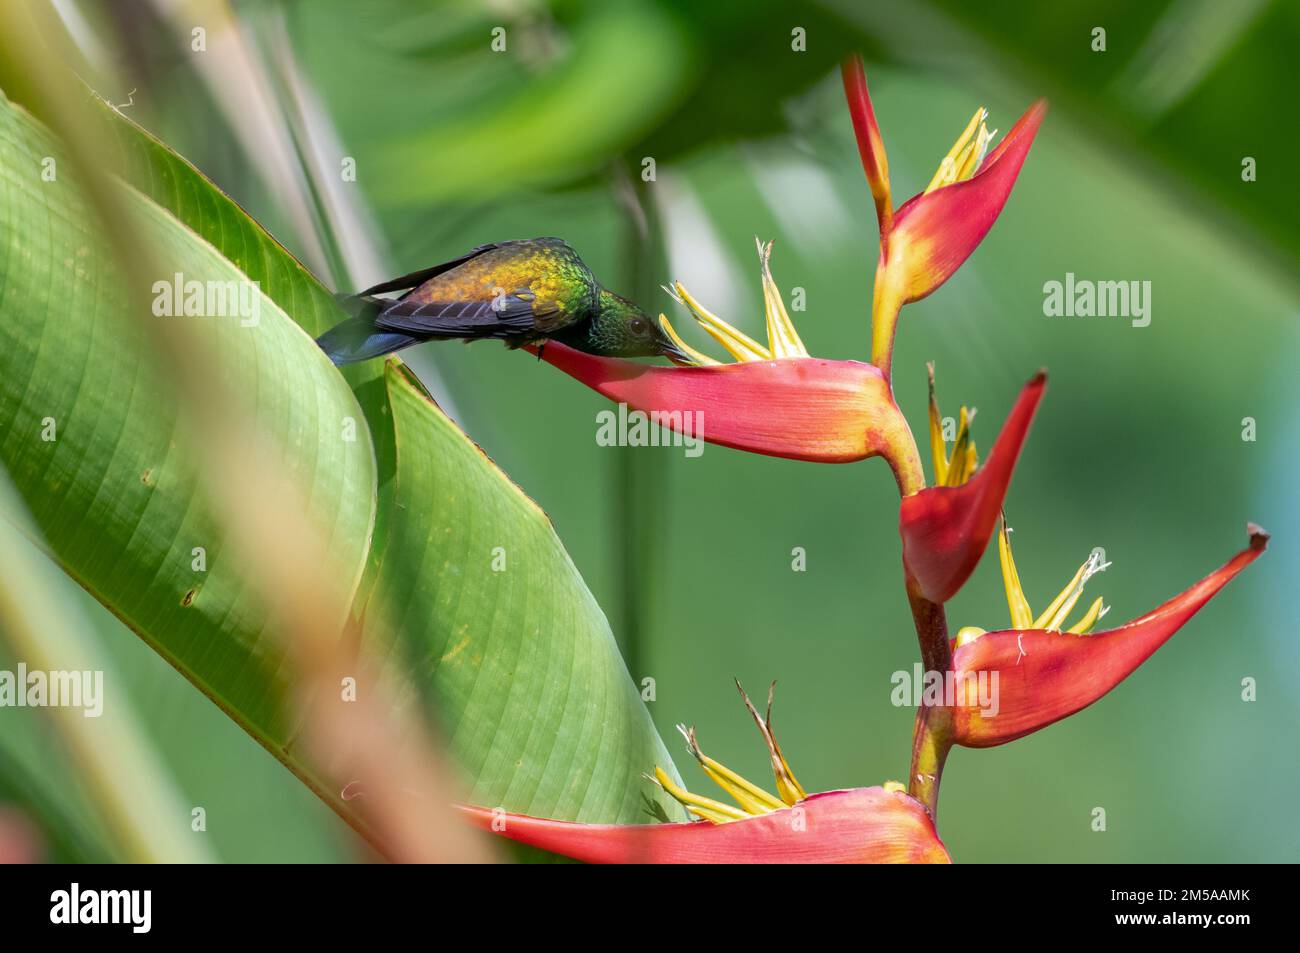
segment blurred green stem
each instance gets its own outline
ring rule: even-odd
[[[101,716],[87,717],[87,708],[52,706],[48,710],[55,732],[75,764],[121,860],[136,863],[191,863],[213,861],[200,835],[189,831],[189,812],[135,720],[120,681],[100,657],[84,619],[56,595],[54,572],[28,537],[35,529],[15,526],[8,516],[20,513],[21,503],[0,469],[0,497],[5,515],[0,517],[0,632],[16,657],[35,672],[99,673],[102,679]]]
[[[644,631],[653,606],[654,568],[663,543],[661,528],[663,524],[665,465],[661,455],[638,452],[638,447],[615,448],[612,497],[615,559],[619,597],[619,623],[616,629],[630,673],[638,684],[643,674]],[[615,166],[612,189],[623,213],[623,260],[625,264],[620,291],[644,306],[656,289],[654,274],[660,247],[657,208],[647,195],[647,185],[639,175],[640,167],[629,159]]]

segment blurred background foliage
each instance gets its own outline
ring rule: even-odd
[[[975,106],[986,104],[1003,132],[1037,95],[1054,104],[1005,213],[979,251],[944,289],[905,311],[895,363],[899,401],[923,435],[925,360],[935,360],[943,406],[978,405],[977,439],[987,448],[1022,381],[1046,365],[1052,381],[1006,504],[1028,593],[1042,602],[1098,544],[1115,565],[1094,584],[1119,622],[1140,614],[1209,571],[1240,546],[1247,518],[1274,532],[1274,548],[1144,667],[1092,710],[1002,749],[954,752],[945,777],[939,830],[958,861],[1294,861],[1300,854],[1296,813],[1299,658],[1288,597],[1300,567],[1296,500],[1299,195],[1286,169],[1297,147],[1292,51],[1300,37],[1300,6],[1278,0],[1054,3],[929,0],[510,2],[59,2],[54,5],[85,58],[76,69],[95,88],[194,162],[330,283],[344,290],[445,259],[481,242],[553,233],[570,240],[607,284],[677,316],[659,283],[676,277],[712,309],[754,332],[762,320],[752,236],[777,239],[772,269],[782,289],[805,288],[808,311],[794,316],[814,355],[865,359],[876,228],[835,70],[846,50],[863,51],[899,202],[921,188]],[[409,360],[465,430],[547,511],[623,644],[634,679],[654,678],[653,716],[670,745],[675,722],[695,723],[706,750],[746,774],[763,776],[765,757],[730,683],[738,675],[753,694],[775,677],[782,745],[808,790],[878,783],[906,773],[913,711],[890,704],[891,673],[910,670],[918,655],[900,579],[896,489],[884,465],[819,466],[748,456],[712,446],[697,460],[671,449],[601,449],[593,440],[603,400],[546,366],[496,347],[447,345],[414,351]],[[212,852],[224,860],[340,860],[366,856],[353,835],[293,777],[70,581],[67,598],[82,603],[185,803],[205,806]],[[1065,277],[1152,281],[1152,323],[1043,317],[1042,284]],[[1007,614],[994,561],[989,559],[949,608],[951,625],[1002,626]],[[21,783],[22,771],[0,769],[0,799]],[[47,843],[51,856],[78,856],[76,839]],[[1258,181],[1242,182],[1243,157],[1258,161]],[[1258,680],[1258,701],[1240,700],[1245,677]],[[1091,831],[1093,808],[1106,808],[1108,831]],[[790,570],[794,547],[807,551],[807,572]],[[356,183],[339,178],[343,157],[355,159]],[[206,53],[190,47],[196,26],[208,30]],[[1106,52],[1092,51],[1094,27],[1106,29]],[[1258,440],[1242,440],[1244,417],[1256,420]],[[644,158],[655,159],[655,181],[641,181]],[[5,753],[34,771],[42,759]]]

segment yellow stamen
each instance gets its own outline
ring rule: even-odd
[[[884,790],[890,792],[901,793],[906,791],[906,786],[900,782],[890,780],[892,781],[886,781],[882,786]]]
[[[675,330],[665,315],[660,313],[659,320],[661,327],[674,345],[699,365],[704,366],[712,366],[721,363],[686,343]]]
[[[925,190],[926,194],[963,178],[961,171],[974,155],[974,149],[968,148],[987,115],[987,110],[981,106],[976,112],[941,163],[933,178]]]
[[[966,644],[974,641],[986,633],[988,631],[981,628],[973,626],[965,626],[958,631],[956,637],[956,646],[959,648]]]
[[[750,815],[739,809],[715,800],[690,793],[673,782],[669,776],[660,767],[656,766],[654,778],[647,778],[657,784],[667,793],[693,813],[714,823],[725,823],[729,821],[744,819]]]
[[[770,272],[769,261],[773,244],[770,240],[765,244],[756,238],[761,265],[761,274],[767,322],[767,330],[772,356],[777,359],[789,357],[807,357],[808,353],[797,333],[785,307],[779,291]]]
[[[760,715],[737,679],[736,685],[741,694],[745,704],[761,733],[768,748],[778,793],[785,804],[791,806],[807,797],[806,792],[794,776],[774,736],[771,725],[771,709],[775,685],[775,681],[770,684],[766,717]]]
[[[1026,629],[1033,627],[1033,615],[1024,593],[1013,558],[1009,538],[1010,531],[1003,516],[999,537],[999,555],[1009,609],[1013,628]]]
[[[694,729],[689,729],[684,725],[678,725],[678,729],[686,739],[693,755],[709,777],[722,788],[745,810],[750,814],[757,815],[784,808],[784,804],[769,793],[703,753],[696,739]]]
[[[1093,603],[1085,615],[1073,626],[1068,629],[1068,633],[1079,635],[1085,634],[1109,611],[1109,607],[1104,605],[1102,597],[1098,597]]]
[[[700,325],[731,354],[739,361],[763,361],[772,359],[770,351],[702,306],[689,293],[680,282],[674,282],[674,288],[678,297],[686,306]]]
[[[1093,575],[1107,568],[1109,563],[1102,564],[1098,554],[1092,553],[1068,584],[1057,596],[1043,613],[1035,619],[1033,628],[1044,628],[1050,631],[1059,631],[1062,623],[1080,597],[1088,579]]]
[[[928,361],[927,366],[929,382],[929,409],[930,441],[934,472],[934,486],[946,485],[948,463],[946,447],[942,434],[942,420],[936,396],[934,364]]]

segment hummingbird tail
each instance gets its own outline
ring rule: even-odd
[[[317,343],[335,365],[345,365],[381,356],[420,342],[421,338],[399,332],[378,328],[376,324],[377,316],[387,302],[382,299],[365,297],[339,296],[340,304],[354,315],[318,337]]]

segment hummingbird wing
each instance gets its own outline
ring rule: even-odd
[[[431,338],[499,338],[517,344],[544,337],[593,314],[598,290],[594,277],[570,246],[558,239],[535,239],[484,246],[449,268],[436,265],[419,285],[383,309],[374,322],[378,328]],[[413,279],[422,272],[386,284]]]
[[[413,289],[431,279],[454,269],[480,255],[498,248],[499,244],[493,243],[479,246],[457,258],[380,283],[357,293],[355,297],[359,297],[383,294],[395,291],[406,291]]]

